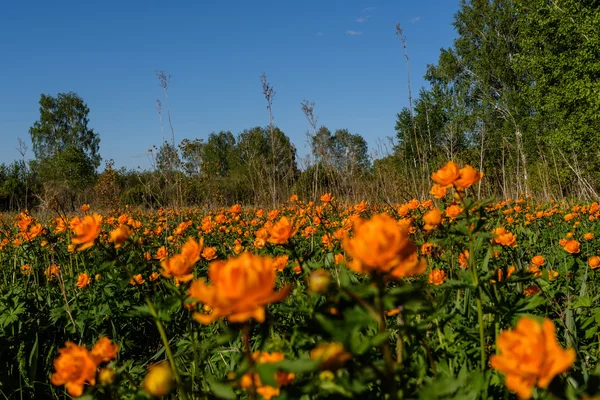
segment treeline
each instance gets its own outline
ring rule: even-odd
[[[442,49],[437,64],[429,66],[425,77],[431,87],[420,91],[412,106],[400,112],[396,126],[399,143],[395,153],[402,161],[402,174],[411,177],[414,187],[425,193],[430,172],[436,169],[443,160],[456,159],[470,163],[485,172],[489,185],[485,194],[495,194],[507,198],[524,193],[551,198],[574,196],[582,198],[597,198],[597,189],[600,182],[600,160],[598,146],[600,138],[600,2],[589,0],[462,0],[454,24],[458,37],[451,48]]]
[[[248,129],[236,135],[230,132],[214,132],[207,137],[176,140],[168,119],[172,135],[151,151],[152,168],[146,171],[118,169],[110,160],[100,174],[99,135],[87,126],[89,109],[75,93],[40,97],[40,118],[30,129],[35,159],[27,163],[23,143],[18,147],[23,159],[0,166],[0,209],[13,210],[29,207],[72,208],[85,201],[105,207],[120,207],[128,204],[152,207],[240,203],[275,206],[294,193],[306,200],[316,200],[324,191],[352,201],[393,202],[428,196],[431,173],[449,159],[470,164],[485,173],[486,179],[472,189],[482,196],[512,198],[529,194],[550,200],[568,197],[599,199],[600,171],[600,2],[589,0],[463,0],[453,22],[458,36],[451,48],[442,49],[437,64],[428,66],[425,78],[428,83],[413,99],[409,86],[409,106],[397,114],[395,143],[370,153],[362,136],[344,129],[332,131],[319,125],[314,102],[303,101],[300,108],[306,117],[311,154],[300,159],[288,136],[273,124],[274,89],[262,75],[261,80],[270,120],[267,126]],[[397,32],[409,64],[408,41],[399,25]],[[166,95],[170,79],[162,72],[157,75]],[[162,121],[162,105],[157,106]]]

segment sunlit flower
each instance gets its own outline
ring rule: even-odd
[[[443,284],[444,281],[446,276],[444,270],[438,269],[433,269],[428,276],[428,282],[436,286]]]
[[[509,232],[503,227],[499,227],[494,230],[495,237],[493,240],[494,243],[504,246],[511,247],[517,247],[516,237],[513,233]]]
[[[53,264],[45,270],[44,273],[48,279],[48,280],[52,280],[59,275],[60,271],[60,266]]]
[[[520,398],[527,399],[531,397],[533,387],[547,388],[553,378],[569,369],[575,360],[575,351],[571,349],[562,349],[556,338],[554,323],[546,317],[541,324],[535,319],[528,317],[522,317],[518,322],[515,329],[503,331],[498,338],[497,343],[499,354],[490,357],[490,366],[506,375],[505,385],[511,390],[517,393]]]
[[[454,181],[454,184],[458,187],[463,188],[467,188],[481,180],[483,176],[483,173],[476,170],[469,165],[465,165],[465,167],[461,168],[459,172],[459,178]]]
[[[379,214],[368,220],[358,219],[355,224],[353,238],[346,238],[343,242],[344,249],[353,259],[347,266],[359,273],[379,273],[397,278],[419,275],[426,270],[426,260],[418,258],[416,245],[409,239],[407,229],[399,226],[395,220],[386,214]]]
[[[423,230],[424,228],[427,232],[428,231],[438,228],[437,227],[442,221],[442,216],[441,211],[437,208],[433,208],[435,209],[430,210],[425,213],[423,217],[423,221],[425,224]]]
[[[573,240],[568,240],[564,245],[564,250],[568,252],[568,253],[575,254],[580,252],[580,244],[577,240],[571,239]]]
[[[462,211],[462,209],[456,204],[450,204],[445,210],[445,215],[449,218],[456,218]]]
[[[91,353],[96,360],[99,365],[102,362],[107,362],[116,359],[119,346],[117,344],[113,344],[109,338],[105,337],[101,337],[96,343],[93,347]]]
[[[208,261],[209,261],[213,260],[217,258],[217,252],[216,248],[212,247],[205,247],[202,252],[201,254],[204,259]]]
[[[545,259],[544,257],[540,255],[537,255],[533,257],[531,261],[532,263],[533,264],[539,267],[543,266],[545,263]]]
[[[76,225],[73,230],[76,236],[71,239],[71,244],[80,246],[76,249],[79,251],[92,247],[95,239],[100,235],[102,218],[98,213],[91,216],[85,216],[81,222]]]
[[[142,278],[144,277],[140,274],[135,274],[129,282],[129,284],[134,285],[140,285],[144,283],[146,281]]]
[[[286,253],[285,255],[275,257],[274,260],[273,265],[274,269],[280,272],[282,272],[287,265],[289,261],[289,257]]]
[[[292,236],[296,233],[296,229],[294,227],[292,222],[288,218],[284,216],[278,221],[273,226],[269,231],[269,235],[268,242],[274,244],[283,244],[287,243]]]
[[[194,277],[192,272],[195,265],[200,260],[200,253],[203,247],[203,237],[198,243],[194,238],[190,237],[186,243],[182,246],[181,253],[177,254],[170,258],[164,259],[161,263],[163,276],[169,278],[176,278],[181,281],[189,281]]]
[[[72,342],[67,342],[64,348],[59,349],[59,355],[54,361],[54,367],[55,371],[50,378],[53,385],[58,386],[65,385],[66,390],[71,396],[78,397],[82,395],[84,386],[86,383],[94,386],[95,382],[97,364],[94,358],[87,348],[79,346]]]
[[[157,251],[155,257],[155,258],[162,261],[164,259],[168,256],[168,251],[165,246],[161,246]]]
[[[85,288],[90,282],[90,278],[88,274],[86,273],[81,273],[78,277],[78,279],[76,285],[77,287],[81,288]]]
[[[320,200],[324,203],[328,203],[332,201],[333,200],[333,196],[329,193],[324,193],[320,198]]]
[[[600,267],[600,257],[598,256],[591,256],[588,260],[588,266],[593,269]]]
[[[116,249],[120,248],[133,233],[130,228],[126,225],[120,225],[119,227],[110,232],[110,241],[114,243]]]
[[[432,173],[431,177],[433,181],[442,186],[446,186],[451,185],[460,177],[460,172],[459,165],[452,161],[448,161],[446,165],[435,172]]]
[[[244,253],[238,257],[223,261],[215,261],[210,264],[208,275],[212,285],[207,285],[203,279],[196,280],[190,285],[189,296],[209,306],[213,311],[209,314],[195,313],[194,318],[205,325],[225,316],[230,322],[244,322],[251,318],[262,323],[265,318],[265,306],[270,303],[281,301],[289,294],[289,288],[275,292],[276,275],[271,258],[258,256],[248,253]]]

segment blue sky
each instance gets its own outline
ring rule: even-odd
[[[150,167],[146,152],[153,144],[160,145],[162,135],[156,110],[156,99],[165,100],[154,74],[160,68],[172,75],[169,97],[176,140],[207,137],[212,131],[229,130],[236,134],[247,128],[268,124],[268,116],[258,77],[264,72],[276,91],[273,107],[275,122],[292,140],[300,157],[308,153],[306,133],[309,126],[299,106],[303,98],[315,101],[319,123],[332,129],[344,128],[364,136],[372,150],[388,136],[394,136],[395,115],[408,103],[406,65],[394,27],[397,22],[405,28],[411,67],[413,98],[424,84],[422,77],[428,64],[437,62],[440,48],[450,46],[456,35],[451,24],[459,0],[385,1],[350,0],[194,1],[112,1],[92,2],[78,1],[11,2],[0,14],[0,162],[8,162],[20,157],[16,149],[18,137],[29,140],[28,129],[39,116],[39,95],[73,91],[79,94],[90,107],[90,124],[101,136],[100,153],[104,159],[114,159],[118,167]]]

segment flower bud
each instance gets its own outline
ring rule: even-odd
[[[142,385],[144,390],[154,397],[161,397],[167,395],[171,390],[173,386],[173,375],[170,367],[167,362],[163,362],[150,367],[149,371],[144,380]]]
[[[309,279],[309,291],[316,293],[324,293],[327,289],[331,281],[330,273],[322,269],[314,271],[310,274]]]

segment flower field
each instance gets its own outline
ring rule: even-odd
[[[149,399],[155,397],[186,399],[401,399],[467,399],[544,398],[591,399],[600,394],[599,343],[600,252],[599,203],[539,202],[527,196],[505,201],[475,199],[470,191],[484,176],[475,169],[450,162],[432,175],[431,198],[395,204],[347,204],[326,193],[316,202],[302,202],[296,195],[276,209],[259,209],[238,205],[220,209],[161,209],[154,211],[131,209],[100,213],[84,204],[75,216],[60,213],[44,219],[24,212],[0,218],[0,393],[2,398],[54,398]]]

